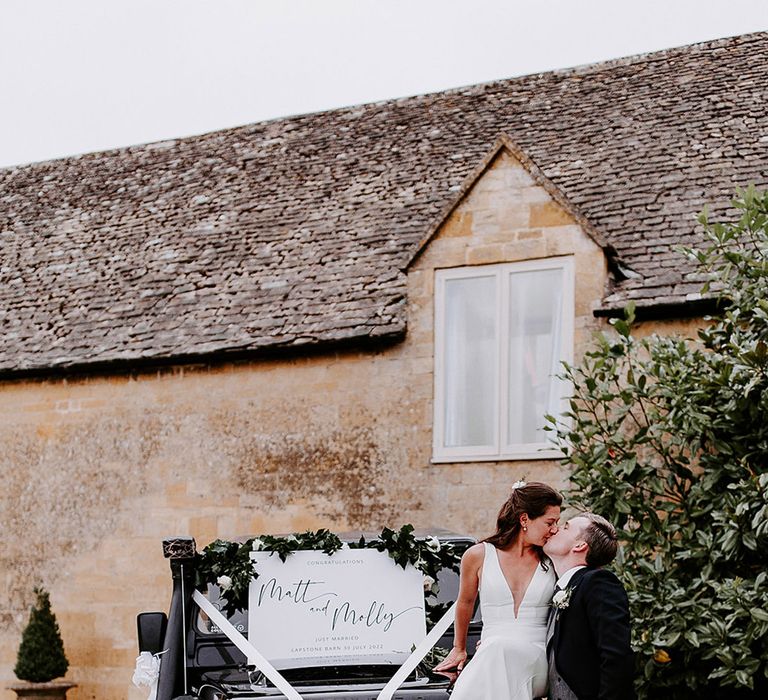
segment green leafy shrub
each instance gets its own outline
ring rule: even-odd
[[[572,468],[570,499],[605,516],[618,526],[623,544],[615,567],[627,588],[633,617],[633,644],[638,654],[638,691],[641,698],[726,699],[768,697],[768,375],[768,195],[749,188],[732,203],[741,213],[734,223],[709,223],[705,212],[700,219],[707,236],[707,246],[681,251],[699,264],[710,280],[703,290],[717,297],[719,312],[694,339],[657,336],[637,340],[632,334],[634,308],[628,306],[624,319],[613,321],[613,333],[603,334],[578,367],[565,367],[574,390],[567,422],[547,418]]]
[[[36,588],[35,593],[37,597],[36,604],[31,608],[29,621],[23,632],[14,672],[20,680],[44,683],[64,675],[69,665],[65,654],[59,629],[55,616],[52,612],[48,592],[40,588]]]

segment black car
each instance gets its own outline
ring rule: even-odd
[[[169,613],[140,613],[137,620],[139,651],[160,654],[160,673],[158,681],[157,700],[195,699],[200,700],[251,700],[286,697],[260,672],[247,664],[246,657],[192,602],[195,577],[195,541],[191,538],[176,538],[163,541],[164,554],[170,561],[173,589]],[[356,664],[354,659],[345,659],[344,665],[311,667],[283,665],[277,668],[302,697],[314,700],[339,699],[374,700],[399,668],[399,661],[382,657],[373,660],[362,656]],[[432,673],[430,663],[423,662],[415,669],[395,693],[394,698],[411,700],[449,698],[451,681],[446,675]],[[440,590],[438,602],[448,604],[453,602],[458,592],[458,574],[443,569],[438,580]],[[451,543],[460,553],[475,542],[473,538],[435,529],[418,536],[435,536],[443,543]],[[470,626],[468,648],[472,650],[480,634],[481,624],[478,610]],[[247,637],[247,612],[238,612],[228,620]],[[448,649],[452,646],[453,631],[451,626],[436,646]],[[208,593],[209,600],[216,606],[219,592],[216,586],[210,586]]]

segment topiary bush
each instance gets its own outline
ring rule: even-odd
[[[623,544],[615,567],[628,591],[633,619],[633,645],[638,653],[638,691],[640,698],[667,698],[671,700],[768,698],[768,355],[768,194],[740,190],[733,204],[741,215],[730,223],[709,223],[705,212],[700,219],[708,245],[680,251],[698,263],[709,280],[703,291],[717,298],[719,313],[708,320],[696,339],[653,336],[640,340],[632,336],[634,309],[629,305],[624,318],[613,322],[613,333],[603,334],[578,367],[566,366],[565,375],[573,384],[573,396],[565,422],[548,417],[549,426],[572,468],[570,499],[603,515],[618,526]]]
[[[69,665],[65,654],[62,640],[57,622],[51,608],[48,592],[41,588],[35,588],[36,604],[31,608],[29,621],[23,632],[14,673],[21,680],[44,683],[64,675]]]

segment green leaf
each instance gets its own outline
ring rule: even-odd
[[[617,332],[623,337],[628,337],[630,333],[630,328],[629,324],[625,321],[621,319],[613,319],[613,325]]]

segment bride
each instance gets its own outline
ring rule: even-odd
[[[547,619],[556,580],[554,569],[542,550],[544,543],[557,531],[562,497],[556,490],[541,482],[516,482],[509,498],[499,512],[495,534],[466,550],[461,562],[460,587],[457,603],[453,649],[435,671],[457,670],[459,674],[451,700],[530,700],[545,695],[547,686],[546,633]],[[472,660],[467,663],[466,638],[478,591],[480,598],[483,627],[479,648]]]

